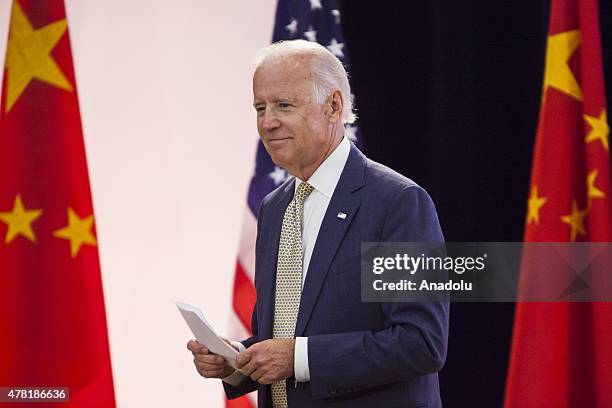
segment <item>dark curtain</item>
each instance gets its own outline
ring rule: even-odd
[[[353,91],[356,96],[364,149],[370,157],[389,166],[414,180],[428,190],[435,202],[447,241],[521,241],[526,210],[532,153],[542,86],[549,3],[543,0],[485,1],[401,1],[373,2],[346,0],[341,4],[345,37],[350,56]],[[514,305],[506,303],[463,303],[451,305],[451,329],[447,363],[440,376],[444,407],[502,407],[511,338]],[[612,101],[610,93],[612,56],[612,3],[601,0],[602,35],[608,92],[608,101]]]

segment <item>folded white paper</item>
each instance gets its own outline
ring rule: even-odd
[[[197,340],[201,344],[207,347],[213,353],[224,357],[233,368],[235,368],[235,362],[238,351],[224,341],[215,331],[205,318],[201,310],[195,306],[179,302],[175,302],[181,314]]]

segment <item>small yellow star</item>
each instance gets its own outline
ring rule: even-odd
[[[561,91],[578,100],[583,100],[583,94],[577,81],[568,64],[572,56],[580,44],[581,39],[579,30],[572,30],[548,36],[544,84],[544,91],[548,87],[553,87]]]
[[[599,117],[583,115],[585,121],[587,121],[591,127],[591,129],[585,138],[585,142],[588,143],[598,140],[600,140],[605,150],[608,151],[609,149],[608,138],[610,129],[607,120],[607,113],[605,109],[603,109]]]
[[[538,196],[538,188],[535,184],[531,190],[531,194],[528,200],[528,212],[527,223],[529,224],[533,221],[537,225],[539,225],[539,211],[542,206],[547,202],[547,198],[541,197]]]
[[[67,24],[65,19],[57,21],[35,30],[18,2],[14,0],[12,9],[10,33],[7,48],[6,61],[7,75],[6,112],[8,113],[32,79],[37,79],[51,85],[69,91],[73,90],[72,86],[50,54],[66,30]]]
[[[598,174],[598,170],[593,170],[588,174],[587,179],[587,193],[589,200],[593,198],[604,198],[605,196],[604,192],[599,189],[595,186],[595,182]]]
[[[68,225],[61,229],[54,231],[53,236],[60,238],[70,240],[71,254],[72,258],[76,257],[82,245],[85,244],[96,246],[97,244],[96,239],[91,230],[94,222],[94,218],[93,214],[81,219],[70,206],[68,209]]]
[[[32,242],[36,242],[36,237],[32,229],[31,224],[42,215],[43,211],[39,209],[31,210],[26,210],[20,195],[16,195],[12,211],[8,212],[0,212],[0,220],[9,225],[4,243],[9,244],[12,240],[20,234]]]
[[[570,225],[571,231],[571,241],[575,241],[575,239],[578,233],[586,236],[586,232],[584,224],[584,219],[588,214],[589,210],[588,208],[582,211],[579,210],[576,200],[572,200],[572,210],[571,214],[561,217],[562,222]]]

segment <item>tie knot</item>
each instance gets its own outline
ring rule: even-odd
[[[308,182],[302,182],[298,187],[296,192],[295,194],[295,198],[296,204],[303,205],[303,204],[305,200],[308,196],[314,189],[313,185],[312,187]]]

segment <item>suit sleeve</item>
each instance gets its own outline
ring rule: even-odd
[[[236,386],[230,384],[224,381],[222,382],[226,396],[229,399],[237,398],[257,390],[259,384],[248,377],[244,375],[242,381]],[[252,316],[252,327],[253,335],[247,339],[242,341],[241,342],[246,349],[253,344],[257,342],[257,324],[256,311],[257,305],[255,305]]]
[[[311,378],[310,382],[313,398],[328,398],[348,395],[353,392],[429,374],[439,371],[445,362],[447,349],[449,309],[448,303],[442,302],[417,303],[403,302],[379,303],[384,319],[384,329],[377,331],[368,331],[308,336],[308,352]],[[419,186],[407,186],[396,195],[391,204],[382,231],[381,242],[444,242],[434,206],[428,194]]]
[[[234,399],[254,391],[258,389],[258,383],[254,381],[249,377],[245,376],[242,382],[236,386],[233,386],[225,382],[222,382],[227,399]],[[247,348],[259,341],[258,336],[257,305],[257,301],[255,302],[251,320],[252,336],[240,342]],[[263,216],[266,201],[265,197],[260,206],[260,207],[257,225],[256,248],[256,253],[258,253],[258,247],[260,243],[261,221]]]

